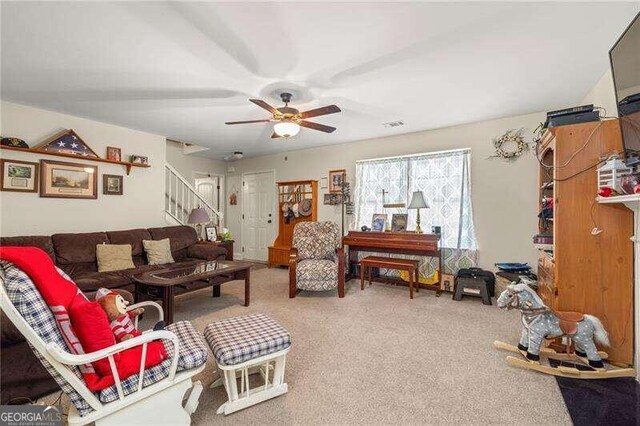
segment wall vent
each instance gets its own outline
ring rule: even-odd
[[[394,128],[399,127],[404,125],[404,121],[400,120],[396,120],[398,121],[386,122],[388,123],[383,123],[383,127],[388,128]]]

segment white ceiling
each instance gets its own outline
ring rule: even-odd
[[[608,68],[608,50],[640,8],[640,3],[251,3],[155,3],[133,2],[105,3],[1,2],[1,99],[131,127],[212,148],[203,155],[218,159],[237,149],[249,156],[408,132],[576,105]],[[287,140],[270,138],[270,123],[226,126],[225,121],[269,118],[269,114],[246,100],[254,96],[281,107],[277,94],[285,89],[295,94],[291,105],[303,110],[336,103],[344,112],[311,120],[339,128],[331,135],[303,128],[298,136]],[[404,127],[386,130],[381,123],[403,119]]]

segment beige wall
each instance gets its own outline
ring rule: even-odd
[[[184,177],[193,184],[194,182],[193,172],[197,172],[215,175],[220,175],[224,176],[226,173],[226,163],[222,161],[199,157],[192,155],[186,155],[183,153],[182,144],[167,140],[166,161],[173,167]]]
[[[6,102],[1,102],[0,107],[0,133],[4,136],[11,136],[23,139],[32,147],[60,130],[72,128],[100,156],[106,156],[106,146],[120,147],[124,158],[131,154],[139,154],[149,157],[150,168],[134,168],[128,177],[123,166],[100,163],[86,162],[98,166],[98,200],[84,200],[41,198],[35,193],[0,192],[0,235],[6,236],[39,234],[44,235],[59,232],[79,232],[159,226],[165,224],[163,213],[164,191],[164,168],[166,145],[164,137],[76,117]],[[102,174],[124,175],[124,195],[102,195]],[[83,161],[50,156],[19,153],[2,149],[0,155],[4,158],[36,162],[43,159],[81,163]]]
[[[525,128],[529,141],[532,130],[546,117],[543,113],[532,114],[397,136],[374,139],[246,159],[233,164],[237,172],[228,175],[228,180],[234,178],[239,182],[241,173],[276,169],[276,180],[317,179],[327,176],[329,169],[347,169],[347,178],[353,186],[356,160],[470,147],[472,151],[471,178],[474,219],[478,242],[480,265],[488,268],[498,261],[521,261],[535,264],[537,256],[532,244],[532,237],[537,231],[537,200],[538,164],[532,152],[512,163],[497,159],[487,159],[494,153],[492,139],[510,129]],[[340,222],[340,208],[333,206],[319,205],[319,219]],[[241,224],[240,218],[241,208],[237,207],[237,214],[227,214],[227,225],[239,241]],[[323,188],[320,192],[321,199],[327,190]],[[269,143],[280,143],[276,140]]]
[[[579,105],[591,104],[605,108],[607,116],[612,117],[617,117],[617,108],[612,73],[609,69],[600,79],[596,84],[583,99]]]

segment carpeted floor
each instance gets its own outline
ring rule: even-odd
[[[406,288],[375,284],[361,293],[357,281],[348,282],[345,299],[340,299],[334,294],[300,293],[296,299],[288,299],[288,271],[280,269],[259,269],[252,274],[251,307],[242,307],[243,283],[239,281],[223,285],[221,298],[214,300],[206,290],[179,297],[176,308],[176,320],[191,320],[200,331],[209,323],[222,318],[253,313],[267,313],[291,332],[293,344],[287,360],[286,381],[289,386],[288,394],[225,417],[214,412],[227,399],[223,388],[209,389],[208,385],[217,377],[213,361],[209,360],[207,370],[199,378],[206,385],[192,423],[199,425],[224,423],[247,424],[407,423],[454,424],[571,424],[570,418],[554,378],[509,367],[504,362],[505,354],[493,349],[492,342],[496,339],[516,343],[519,333],[518,312],[502,312],[494,306],[484,306],[478,298],[454,302],[448,294],[436,299],[434,292],[423,290],[411,302]]]

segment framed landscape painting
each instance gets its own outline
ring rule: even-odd
[[[61,162],[45,160],[40,160],[40,197],[88,199],[97,199],[97,166],[74,163]]]
[[[28,192],[38,192],[38,165],[37,163],[14,160],[3,160],[0,160],[1,173],[0,178],[0,189],[3,191]]]

